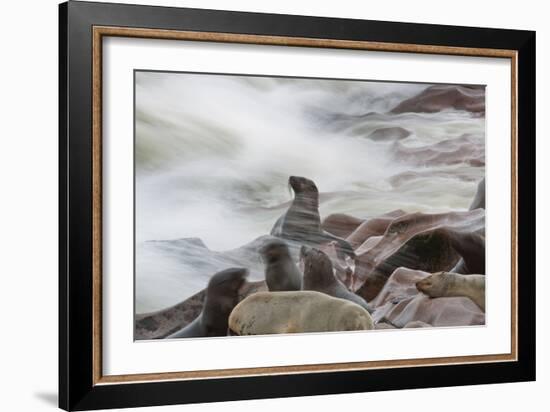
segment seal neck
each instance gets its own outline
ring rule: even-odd
[[[309,208],[313,208],[318,209],[319,205],[319,195],[316,193],[296,193],[295,196],[293,203],[308,207]]]

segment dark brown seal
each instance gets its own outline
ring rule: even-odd
[[[303,261],[304,269],[303,290],[311,290],[321,292],[334,297],[348,300],[357,304],[370,312],[370,307],[364,299],[347,289],[345,285],[338,279],[334,275],[332,262],[326,254],[318,249],[302,246],[300,254]]]
[[[234,307],[239,303],[239,291],[245,280],[248,274],[248,270],[243,268],[230,268],[217,273],[213,275],[208,284],[206,291],[206,295],[202,311],[196,319],[179,331],[167,336],[167,339],[178,338],[223,336],[227,335],[228,323],[229,316]]]
[[[269,291],[294,291],[301,290],[302,284],[302,275],[296,264],[292,259],[288,246],[282,239],[274,239],[267,242],[260,250],[265,266],[265,278]]]
[[[295,194],[293,201],[288,209],[277,221],[271,231],[271,235],[309,245],[314,246],[332,241],[336,241],[340,251],[352,257],[355,256],[353,249],[347,241],[323,230],[321,226],[321,221],[319,211],[319,192],[317,187],[313,181],[304,177],[290,176],[288,181]]]

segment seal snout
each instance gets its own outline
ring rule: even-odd
[[[430,277],[423,279],[415,283],[415,285],[418,291],[423,292],[432,286],[432,284],[431,275]]]
[[[302,245],[300,249],[300,257],[301,259],[305,259],[311,251],[313,249],[305,245]]]
[[[290,176],[287,183],[291,186],[295,193],[307,192],[318,193],[317,187],[313,181],[304,177],[298,176]]]

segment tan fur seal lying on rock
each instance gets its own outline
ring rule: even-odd
[[[483,310],[485,310],[485,275],[465,275],[453,273],[439,272],[431,275],[415,284],[418,290],[433,298],[440,297],[468,297],[473,301]]]
[[[398,268],[390,277],[379,295],[369,303],[375,310],[371,316],[378,326],[381,322],[387,323],[397,328],[410,327],[413,322],[420,322],[436,327],[485,325],[485,313],[468,297],[454,297],[432,298],[418,291],[416,284],[420,281],[432,275],[430,273],[404,268]]]
[[[362,285],[356,292],[369,302],[376,297],[389,277],[397,268],[402,267],[433,273],[440,271],[449,271],[458,263],[461,256],[470,273],[484,273],[485,261],[485,242],[484,238],[485,212],[482,208],[466,212],[454,212],[434,214],[418,213],[410,213],[396,218],[387,228],[381,239],[364,253],[360,253],[363,247],[358,248],[355,269],[355,275]]]
[[[297,292],[260,292],[250,295],[236,306],[229,318],[229,328],[235,335],[256,335],[292,333],[367,330],[374,329],[374,325],[371,317],[367,311],[358,305],[347,300],[334,298],[323,293],[312,291],[299,291]]]

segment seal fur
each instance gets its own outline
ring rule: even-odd
[[[419,291],[433,298],[440,297],[468,297],[483,310],[485,310],[485,275],[467,275],[445,272],[437,272],[417,282],[416,287]]]
[[[346,240],[329,233],[322,229],[319,211],[319,192],[317,187],[313,181],[304,177],[294,176],[290,176],[288,182],[294,193],[294,198],[291,204],[287,210],[276,222],[271,231],[271,235],[278,237],[311,245],[318,245],[332,241],[336,241],[341,251],[354,259],[355,255],[352,247]]]
[[[229,268],[213,275],[208,284],[206,291],[206,295],[202,311],[195,320],[180,330],[166,337],[167,339],[197,337],[202,337],[223,336],[227,335],[228,323],[228,318],[231,312],[239,301],[239,290],[244,283],[249,271],[243,268]]]
[[[260,253],[265,264],[265,279],[269,291],[294,291],[301,290],[302,286],[302,275],[296,264],[292,259],[288,246],[283,240],[278,239],[274,239],[269,241],[260,249]]]
[[[302,246],[300,254],[303,261],[304,271],[303,289],[321,292],[334,297],[348,300],[357,304],[371,313],[371,309],[363,298],[348,290],[347,288],[334,274],[332,262],[326,254],[318,249]]]
[[[375,329],[372,319],[367,311],[355,303],[342,299],[335,298],[316,291],[293,291],[291,292],[259,292],[249,296],[238,304],[232,312],[229,318],[229,327],[232,333],[239,335],[256,335],[290,333],[322,332],[339,331],[368,330]]]

